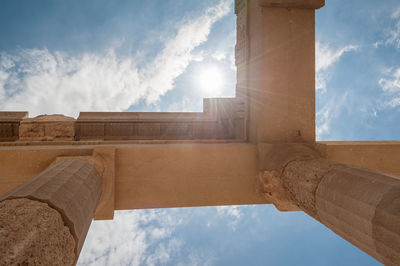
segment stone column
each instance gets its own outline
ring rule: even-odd
[[[68,159],[54,164],[38,175],[0,197],[0,265],[34,265],[38,264],[49,265],[72,265],[76,263],[94,214],[101,193],[102,181],[94,166],[84,161],[76,159]]]
[[[362,250],[386,265],[400,265],[400,177],[393,176],[363,168],[336,163],[321,158],[309,147],[297,144],[259,144],[261,161],[260,166],[263,170],[260,176],[266,198],[274,203],[280,210],[302,210],[325,225],[339,235]]]

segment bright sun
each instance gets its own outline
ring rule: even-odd
[[[215,67],[208,67],[201,70],[198,77],[198,84],[201,90],[207,93],[212,94],[217,94],[221,91],[223,84],[223,77],[221,72],[219,68]]]

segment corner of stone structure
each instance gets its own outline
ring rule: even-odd
[[[319,154],[315,150],[312,143],[257,143],[258,153],[258,168],[262,171],[266,170],[270,171],[272,170],[283,169],[290,161],[309,160],[319,158]]]

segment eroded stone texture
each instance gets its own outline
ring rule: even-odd
[[[75,135],[75,118],[69,117],[62,115],[41,115],[34,118],[28,118],[21,121],[19,129],[19,140],[39,140],[43,141],[58,140],[73,140]]]
[[[27,199],[13,199],[0,202],[0,265],[73,265],[75,260],[75,241],[67,226],[65,226],[61,215],[54,209],[50,207],[45,203]]]
[[[284,168],[284,172],[281,178],[282,185],[288,194],[291,201],[296,203],[299,208],[305,211],[312,216],[316,218],[317,214],[315,199],[315,194],[320,183],[327,174],[332,171],[343,167],[339,164],[322,159],[316,159],[318,160],[300,161],[294,161],[290,163]]]
[[[75,249],[76,259],[78,257],[93,217],[101,192],[102,181],[95,167],[89,163],[76,159],[71,159],[62,161],[51,166],[36,176],[10,191],[0,197],[0,201],[18,198],[27,198],[45,202],[60,213],[65,223],[69,228],[75,240]]]
[[[287,190],[283,186],[281,177],[282,175],[282,169],[277,171],[266,171],[262,172],[259,176],[264,194],[265,198],[270,202],[272,202],[279,211],[299,211],[301,210],[297,205],[293,203]]]

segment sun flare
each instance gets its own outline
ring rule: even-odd
[[[202,70],[199,74],[198,79],[198,84],[200,89],[205,92],[212,94],[216,94],[221,91],[224,82],[223,80],[223,76],[220,69],[216,67],[207,67]]]

